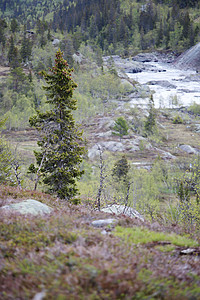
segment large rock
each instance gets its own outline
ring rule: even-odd
[[[180,145],[179,148],[185,152],[187,152],[189,154],[199,154],[200,152],[200,150],[197,149],[192,147],[193,146],[187,145]]]
[[[105,212],[113,214],[113,213],[117,215],[123,214],[129,217],[134,218],[136,217],[142,221],[144,221],[144,219],[140,213],[136,211],[136,210],[132,208],[127,206],[127,207],[124,205],[120,205],[114,204],[112,205],[101,209],[102,212]]]
[[[174,64],[177,68],[186,69],[190,69],[198,71],[200,70],[200,43],[197,44],[186,51],[179,56],[174,63]]]
[[[51,213],[53,209],[45,204],[42,203],[38,201],[32,199],[28,199],[19,203],[12,204],[3,206],[0,208],[8,212],[17,212],[24,215],[27,214],[33,215],[35,216],[39,215],[50,214]]]

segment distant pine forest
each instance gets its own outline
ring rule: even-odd
[[[9,35],[19,31],[23,26],[37,34],[37,39],[41,40],[38,46],[44,47],[51,35],[58,33],[65,35],[69,33],[72,40],[74,50],[77,51],[82,42],[89,42],[98,47],[104,52],[110,54],[119,53],[126,56],[131,54],[138,50],[161,49],[171,49],[179,52],[193,45],[199,41],[200,3],[196,0],[151,0],[147,1],[135,0],[78,0],[73,1],[65,0],[61,1],[57,0],[50,1],[26,0],[2,0],[0,4],[0,16],[1,20],[0,33],[0,42],[2,46],[9,47]],[[6,28],[8,28],[12,31],[8,34]]]

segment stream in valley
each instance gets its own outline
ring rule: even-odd
[[[157,62],[143,62],[144,68],[143,72],[133,73],[127,73],[128,76],[141,84],[147,84],[153,93],[153,97],[156,108],[163,107],[169,108],[183,106],[188,106],[194,102],[200,105],[200,74],[193,70],[181,70],[177,68],[171,63],[164,63],[159,61]],[[146,104],[148,99],[139,99],[132,99],[131,102],[133,104]]]

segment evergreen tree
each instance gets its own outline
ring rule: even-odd
[[[10,29],[13,34],[18,31],[19,27],[19,25],[16,19],[14,18],[11,20]]]
[[[145,129],[146,132],[152,134],[156,124],[156,113],[154,105],[153,95],[152,94],[149,100],[148,116],[144,125]]]
[[[26,32],[24,27],[24,34],[21,46],[20,52],[22,61],[25,62],[28,60],[30,60],[31,55],[32,51],[32,44],[29,38],[27,37],[26,36]]]
[[[123,117],[119,117],[115,122],[113,129],[114,130],[113,134],[116,135],[120,136],[120,141],[123,136],[128,134],[128,126],[125,119]]]
[[[130,168],[130,164],[129,166],[127,159],[125,155],[123,155],[121,159],[116,162],[112,170],[112,176],[116,182],[117,181],[121,180],[126,183],[127,183],[128,179],[128,173]]]
[[[16,68],[20,66],[20,60],[19,53],[17,48],[14,44],[14,39],[12,35],[11,34],[10,41],[9,40],[10,44],[8,51],[8,60],[11,68]]]
[[[0,184],[3,184],[9,181],[11,181],[11,176],[12,172],[11,168],[12,160],[12,155],[7,143],[1,133],[0,134]],[[6,120],[0,120],[0,130],[4,125]]]
[[[79,145],[82,140],[82,133],[78,130],[73,117],[72,111],[77,109],[77,101],[72,98],[73,94],[73,90],[77,87],[71,76],[73,70],[69,68],[67,63],[64,59],[60,50],[56,52],[55,66],[50,70],[52,74],[42,73],[47,84],[44,88],[47,92],[48,99],[47,101],[52,107],[51,111],[41,112],[38,111],[36,115],[30,118],[30,125],[34,127],[42,133],[42,138],[38,141],[38,145],[41,149],[41,151],[35,151],[37,166],[35,168],[32,164],[29,169],[37,174],[37,178],[41,177],[44,183],[49,187],[49,191],[57,194],[62,199],[70,200],[77,192],[76,181],[84,173],[79,168],[85,148]]]
[[[7,24],[5,20],[1,19],[0,20],[0,46],[2,43],[3,48],[5,46],[6,42],[5,29],[7,28]]]

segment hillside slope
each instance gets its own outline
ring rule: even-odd
[[[197,240],[184,237],[181,229],[177,227],[161,227],[157,223],[151,224],[122,216],[111,216],[117,220],[118,225],[113,227],[96,228],[92,226],[92,221],[112,217],[108,214],[94,211],[85,206],[75,206],[60,202],[41,193],[20,192],[15,189],[1,187],[0,191],[2,204],[17,202],[30,196],[53,207],[54,211],[50,216],[42,217],[21,216],[16,214],[6,215],[0,211],[0,239],[1,243],[0,254],[0,298],[5,299],[121,299],[199,299],[200,293],[199,282],[200,278],[199,259],[200,248]]]

